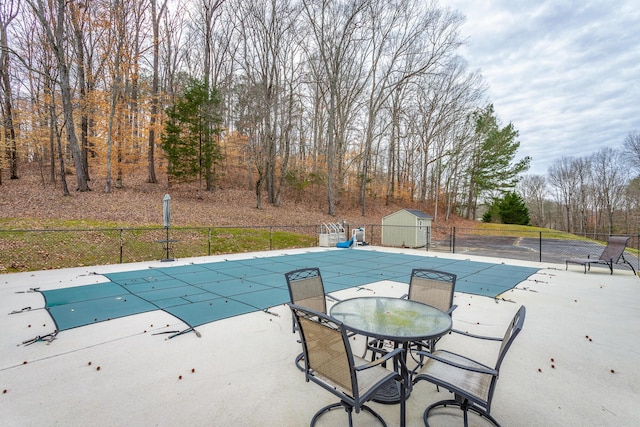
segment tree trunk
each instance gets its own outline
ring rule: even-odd
[[[55,101],[55,95],[52,81],[49,76],[45,76],[44,90],[50,97],[51,101],[48,107],[50,130],[50,135],[52,152],[51,153],[52,162],[54,162],[55,154],[57,150],[58,155],[61,184],[63,191],[63,196],[69,196],[68,186],[66,180],[66,174],[64,162],[64,155],[62,149],[61,137],[57,127]],[[54,143],[54,137],[56,144],[56,151],[53,149]]]
[[[13,110],[12,93],[9,75],[9,68],[10,64],[9,59],[8,50],[7,28],[9,24],[16,16],[18,12],[18,7],[13,11],[13,1],[9,1],[4,7],[0,16],[0,72],[2,89],[4,94],[3,105],[3,112],[4,118],[3,123],[5,138],[7,159],[9,165],[10,179],[18,179],[18,170],[17,151],[16,136],[13,121]],[[2,183],[0,172],[0,184]]]
[[[89,180],[88,152],[88,139],[89,119],[88,115],[89,105],[88,93],[86,81],[85,57],[84,53],[84,40],[81,23],[85,18],[78,15],[82,13],[72,1],[69,5],[72,17],[71,22],[72,22],[77,54],[77,72],[78,84],[80,92],[81,131],[80,139],[80,143],[82,155],[82,162],[85,174]]]
[[[116,0],[113,9],[112,21],[116,28],[114,36],[117,41],[116,44],[115,58],[113,66],[111,94],[111,101],[109,118],[108,122],[107,145],[107,173],[106,178],[105,193],[110,193],[111,189],[111,161],[114,136],[114,123],[116,112],[118,99],[120,88],[120,61],[124,39],[124,33],[126,25],[125,20],[125,14],[121,2]],[[118,160],[121,158],[121,149],[122,141],[119,142],[117,154]],[[119,180],[121,180],[120,170],[119,160],[118,165]]]
[[[261,197],[263,178],[262,174],[258,171],[258,178],[256,181],[255,185],[256,203],[256,208],[258,209],[262,209],[262,202]]]
[[[59,84],[61,92],[63,111],[65,122],[65,130],[73,158],[75,168],[77,184],[77,191],[89,191],[87,174],[84,168],[82,152],[79,146],[74,124],[74,107],[72,99],[72,91],[70,81],[69,63],[68,65],[65,55],[65,46],[64,41],[67,35],[64,27],[66,20],[65,8],[67,4],[66,0],[56,0],[52,7],[56,7],[55,13],[56,15],[54,27],[45,17],[45,6],[42,0],[27,0],[27,3],[31,6],[43,27],[48,42],[55,56],[58,67],[59,79]]]
[[[159,12],[157,10],[157,0],[151,0],[152,23],[153,33],[153,70],[150,115],[148,142],[148,176],[147,183],[157,183],[157,179],[155,171],[155,128],[158,114],[159,94],[159,29],[160,21],[166,9],[167,0],[164,0]]]

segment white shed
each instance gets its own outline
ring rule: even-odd
[[[411,209],[403,209],[386,216],[382,218],[382,246],[410,247],[414,248],[427,246],[426,245],[431,233],[431,224],[433,217],[419,210]]]

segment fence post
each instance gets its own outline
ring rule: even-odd
[[[542,231],[540,231],[539,234],[539,262],[542,262]]]
[[[430,232],[431,228],[429,225],[429,227],[425,227],[425,245],[426,251],[429,251],[430,236]]]
[[[271,225],[269,229],[270,233],[270,244],[269,249],[271,252],[272,248],[273,234],[273,228]]]
[[[123,262],[123,229],[120,229],[119,238],[119,243],[120,249],[119,247],[120,257],[120,264],[124,263]]]
[[[211,228],[208,228],[208,256],[211,256]]]
[[[455,253],[455,245],[456,231],[456,227],[454,226],[452,227],[451,242],[451,252],[454,253]]]

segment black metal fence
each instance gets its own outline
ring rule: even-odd
[[[227,227],[116,228],[110,229],[20,230],[0,230],[0,273],[135,262],[282,249],[311,247],[318,246],[320,233],[326,232],[326,228],[318,225],[295,226]],[[416,235],[425,234],[420,248],[432,252],[458,253],[532,261],[564,264],[564,259],[601,254],[608,235],[573,236],[568,239],[566,234],[543,231],[516,231],[508,229],[480,229],[433,226],[428,228],[415,228]],[[348,240],[354,227],[364,227],[366,243],[382,246],[382,226],[378,224],[345,225],[344,234]],[[640,238],[636,235],[629,240],[625,258],[639,270]],[[385,233],[390,232],[386,227],[399,227],[385,225]]]
[[[247,252],[306,247],[311,247],[317,244],[317,226],[270,226],[266,227],[190,227],[146,228],[82,229],[35,230],[0,230],[0,273],[97,265],[124,263]]]
[[[428,251],[471,254],[475,255],[523,260],[528,261],[564,264],[566,259],[573,258],[599,257],[610,235],[606,234],[572,235],[566,233],[551,231],[499,229],[465,228],[437,226],[433,226],[422,230],[426,235],[426,244],[422,247]],[[640,261],[637,256],[640,251],[640,235],[626,235],[630,237],[624,256],[635,268],[640,267]],[[367,232],[374,244],[381,244],[382,226],[370,226],[372,233]],[[385,225],[385,228],[401,227]],[[422,232],[416,228],[417,233]]]

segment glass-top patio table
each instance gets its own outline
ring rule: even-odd
[[[387,297],[358,297],[341,301],[332,306],[330,310],[330,315],[344,324],[348,329],[369,337],[392,341],[405,349],[405,359],[407,354],[409,343],[415,341],[422,341],[436,339],[448,333],[452,327],[452,321],[449,315],[431,306],[407,299]],[[383,388],[384,392],[377,394],[374,400],[383,403],[399,403],[399,392],[397,384],[390,384],[390,388]]]

